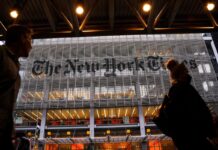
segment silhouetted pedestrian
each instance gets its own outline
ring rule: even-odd
[[[188,74],[188,70],[184,64],[172,59],[171,59],[166,62],[166,67],[169,71],[170,75],[170,81],[172,85],[169,91],[162,104],[161,108],[162,112],[167,119],[165,119],[164,127],[160,127],[160,129],[167,133],[172,139],[178,150],[214,150],[213,146],[208,139],[214,136],[215,132],[213,124],[212,116],[209,109],[204,101],[194,87],[190,84],[192,77]]]
[[[14,109],[15,104],[19,90],[20,86],[20,82],[19,67],[20,65],[18,59],[20,57],[28,57],[28,55],[32,47],[31,44],[31,30],[25,26],[19,25],[11,25],[7,30],[5,40],[5,45],[1,46],[0,47],[0,70],[1,68],[0,75],[0,148],[5,148],[8,150],[13,150],[12,137],[14,130],[13,116],[12,116]]]

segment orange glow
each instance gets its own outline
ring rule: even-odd
[[[120,149],[131,150],[131,146],[128,145],[132,143],[123,142],[119,142],[121,143],[103,143],[102,146],[103,149]]]
[[[46,144],[46,146],[45,150],[58,150],[58,144]]]
[[[149,150],[163,150],[161,144],[159,140],[149,140],[148,142]]]
[[[84,144],[72,144],[71,149],[72,150],[84,150]]]

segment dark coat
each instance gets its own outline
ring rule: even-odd
[[[191,82],[191,78],[192,77],[188,76],[186,81],[182,83],[173,84],[169,91],[168,95],[168,99],[162,102],[164,106],[168,117],[169,117],[169,123],[171,135],[173,137],[179,137],[177,136],[183,137],[187,136],[187,135],[194,138],[195,137],[200,137],[198,136],[207,137],[211,137],[214,135],[215,131],[213,127],[212,115],[211,114],[209,109],[206,104],[202,98],[196,90],[190,83]]]

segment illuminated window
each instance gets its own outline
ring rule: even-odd
[[[203,73],[203,71],[204,73],[203,68],[201,64],[199,66],[198,64],[198,69],[199,73]]]
[[[214,82],[212,81],[208,81],[208,85],[211,87],[215,86],[214,85]]]
[[[203,72],[207,73],[211,73],[211,68],[209,64],[205,64],[201,65],[202,64],[198,65],[198,69],[199,73],[205,73]]]
[[[208,86],[205,80],[202,84],[203,84],[203,87],[205,91],[208,91]]]
[[[204,65],[204,69],[206,73],[211,73],[211,68],[209,64],[204,64],[203,67]]]
[[[213,87],[214,86],[214,82],[212,81],[204,81],[202,84],[204,89],[206,92],[209,91],[209,87]]]

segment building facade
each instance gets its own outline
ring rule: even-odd
[[[193,79],[192,83],[196,88],[207,103],[212,111],[218,100],[218,87],[217,76],[212,63],[212,59],[217,60],[215,55],[211,55],[207,45],[201,34],[164,34],[162,35],[130,35],[89,37],[46,39],[34,39],[33,48],[28,59],[20,59],[22,83],[16,106],[15,116],[16,128],[17,132],[25,132],[28,137],[32,140],[32,143],[39,143],[39,146],[43,145],[45,149],[116,149],[144,149],[154,147],[161,149],[168,146],[168,150],[173,147],[171,140],[160,132],[157,127],[153,124],[152,120],[170,86],[168,74],[163,64],[168,58],[174,58],[185,63],[188,68]]]

